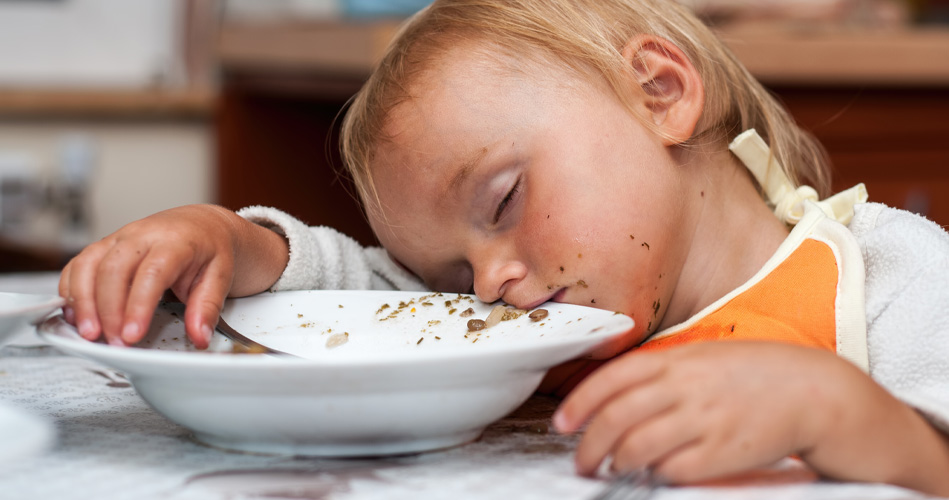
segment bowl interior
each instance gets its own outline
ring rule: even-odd
[[[586,349],[632,327],[632,319],[610,311],[566,304],[546,303],[534,311],[521,311],[505,305],[483,303],[472,295],[410,292],[320,291],[299,291],[295,292],[269,293],[227,301],[221,317],[243,334],[265,345],[303,357],[328,363],[347,364],[397,360],[410,363],[436,358],[461,358],[485,356],[507,352],[535,352],[547,346],[575,345]],[[477,321],[487,321],[488,326],[478,329]],[[491,326],[493,312],[500,320]]]

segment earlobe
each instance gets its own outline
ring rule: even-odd
[[[683,143],[691,137],[700,118],[704,107],[704,88],[701,77],[686,55],[673,43],[663,38],[650,35],[638,35],[629,40],[622,53],[643,92],[644,104],[647,115],[661,132],[666,146]]]

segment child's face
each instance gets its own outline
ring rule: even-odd
[[[655,331],[676,284],[690,231],[680,184],[685,166],[677,165],[657,136],[645,129],[608,90],[553,70],[523,64],[517,72],[502,69],[480,54],[456,49],[444,59],[448,62],[427,75],[413,89],[414,98],[396,108],[387,129],[395,138],[378,149],[372,169],[383,214],[371,210],[370,222],[389,253],[434,289],[449,292],[474,291],[484,302],[499,300],[528,310],[548,300],[622,311],[638,322],[626,345],[640,341],[648,329]]]

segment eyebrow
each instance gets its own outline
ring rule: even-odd
[[[472,171],[487,155],[488,151],[488,147],[482,147],[479,151],[465,160],[458,168],[458,172],[453,177],[449,183],[448,187],[450,191],[456,190],[465,181]]]

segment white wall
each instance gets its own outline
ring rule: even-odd
[[[99,239],[129,222],[164,209],[185,204],[213,202],[216,182],[213,166],[213,146],[210,126],[204,121],[188,122],[148,122],[64,123],[48,122],[0,123],[0,152],[26,154],[35,158],[40,177],[55,178],[58,174],[61,148],[64,138],[77,134],[90,140],[94,147],[95,160],[88,205],[91,210],[90,237]]]
[[[0,85],[56,87],[143,87],[180,78],[178,31],[179,3],[172,0],[63,0],[0,2]]]

